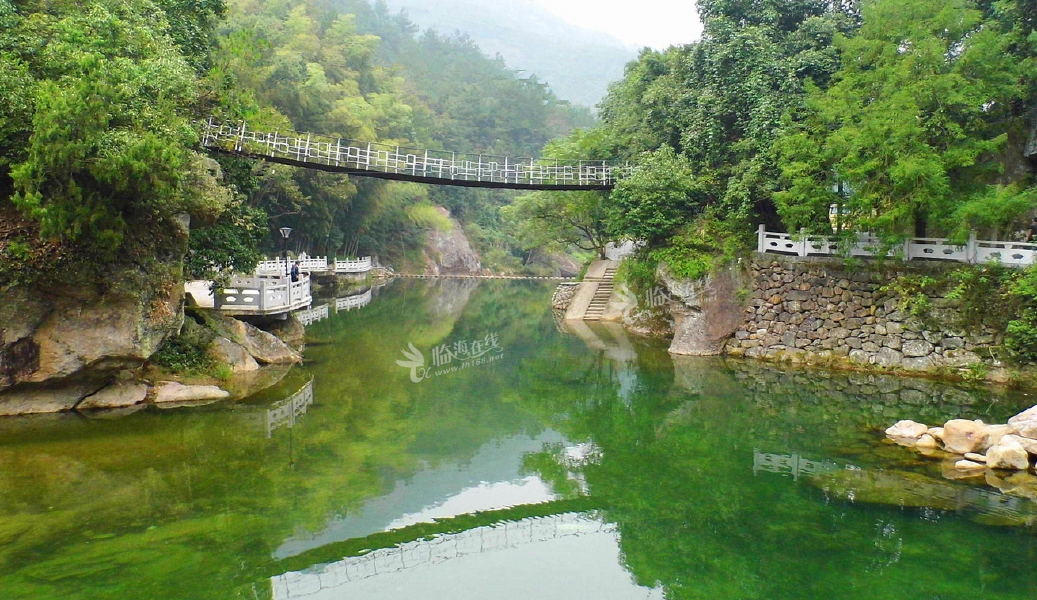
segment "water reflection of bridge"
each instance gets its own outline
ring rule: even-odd
[[[753,475],[763,471],[792,476],[797,481],[800,475],[817,476],[839,469],[839,465],[829,460],[819,461],[811,460],[796,454],[765,453],[754,449]]]
[[[584,513],[564,513],[545,517],[532,517],[485,526],[476,527],[462,532],[440,535],[430,539],[417,540],[331,563],[315,566],[309,569],[285,573],[271,578],[273,597],[277,600],[310,596],[341,585],[381,575],[400,572],[424,565],[435,564],[466,556],[499,551],[556,539],[598,533],[615,534],[615,525],[603,522]]]
[[[300,417],[305,414],[308,408],[314,402],[312,379],[296,392],[290,396],[274,404],[261,414],[266,437],[272,437],[273,431],[282,427],[292,428]]]
[[[335,306],[336,312],[353,310],[365,306],[371,302],[372,298],[372,289],[368,289],[361,293],[340,298],[335,300]]]

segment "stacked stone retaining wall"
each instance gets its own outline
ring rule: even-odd
[[[901,308],[900,297],[882,288],[895,278],[907,274],[939,273],[956,266],[939,263],[922,263],[848,266],[842,259],[812,259],[765,254],[755,256],[751,264],[752,276],[744,323],[726,344],[725,353],[729,355],[799,362],[838,360],[908,371],[928,371],[963,368],[982,363],[995,363],[991,349],[1001,342],[999,332],[985,328],[971,328],[962,324],[955,300],[939,296],[928,299],[932,307],[928,314],[917,316]]]

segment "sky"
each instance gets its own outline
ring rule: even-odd
[[[534,0],[541,6],[571,24],[585,28],[609,33],[626,44],[639,48],[645,46],[660,50],[674,44],[691,42],[699,39],[702,29],[693,0]]]

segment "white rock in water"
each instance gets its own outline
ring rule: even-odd
[[[935,439],[939,441],[943,440],[944,431],[944,427],[930,427],[927,433]]]
[[[915,422],[911,420],[902,420],[885,430],[885,434],[889,437],[895,439],[904,439],[917,440],[922,436],[926,434],[929,429],[927,425]]]
[[[968,460],[960,460],[954,463],[955,468],[962,471],[972,471],[985,470],[987,465]]]
[[[1023,437],[1037,439],[1037,405],[1036,405],[1024,411],[1009,419],[1008,424],[1014,426],[1019,434]]]
[[[987,463],[987,458],[984,454],[970,453],[965,453],[964,458],[967,460],[980,463]]]
[[[155,386],[152,400],[156,403],[222,399],[230,396],[230,393],[216,386],[204,385],[184,385],[178,382],[162,382]]]
[[[1029,456],[1025,449],[1018,439],[1016,435],[1004,435],[997,444],[989,448],[987,452],[987,465],[993,468],[1024,470],[1028,469],[1030,465]]]
[[[927,433],[920,436],[914,446],[922,450],[927,449],[935,449],[939,447],[938,442],[930,435]]]
[[[992,446],[997,444],[1003,436],[1017,433],[1017,429],[1013,425],[997,424],[993,425],[985,425],[984,431],[986,438],[979,450],[985,450]]]
[[[949,420],[944,426],[943,441],[945,449],[953,453],[962,454],[979,450],[986,441],[986,427],[982,422],[959,419]]]

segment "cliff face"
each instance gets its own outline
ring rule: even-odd
[[[748,275],[741,265],[735,264],[719,270],[701,279],[692,281],[675,279],[662,264],[657,275],[669,294],[668,308],[674,323],[673,337],[669,350],[670,354],[698,356],[718,355],[722,353],[729,337],[744,323],[744,309],[738,293],[748,282]]]
[[[436,207],[440,214],[447,218],[450,224],[449,230],[432,230],[427,233],[424,252],[426,258],[425,275],[443,275],[476,274],[480,272],[482,267],[480,258],[471,245],[458,221],[451,217],[448,210],[441,207]]]

